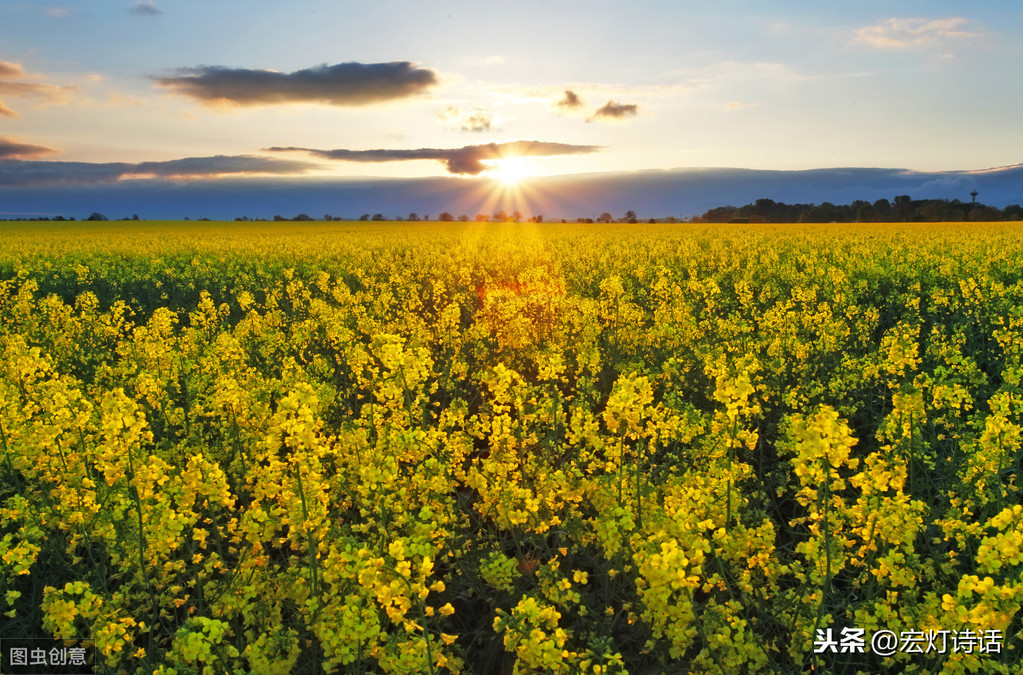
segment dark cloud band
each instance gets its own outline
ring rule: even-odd
[[[134,163],[100,163],[45,161],[31,161],[20,159],[0,159],[0,187],[49,185],[54,184],[81,184],[112,183],[127,177],[192,178],[210,178],[220,176],[258,174],[290,175],[303,173],[315,167],[312,163],[254,156],[243,155],[185,158],[176,160]]]
[[[47,147],[21,143],[5,137],[0,137],[0,159],[28,159],[54,153],[56,151]]]
[[[493,143],[448,149],[425,148],[417,149],[392,149],[352,150],[342,149],[326,150],[296,147],[272,147],[265,150],[275,152],[302,151],[327,159],[360,162],[379,162],[425,160],[435,160],[443,162],[451,174],[477,175],[488,168],[486,162],[512,157],[583,154],[600,151],[602,146],[580,145],[530,140],[521,140],[502,143]]]
[[[310,102],[342,106],[358,106],[410,97],[421,93],[439,82],[434,70],[417,67],[409,62],[399,62],[368,64],[351,62],[328,66],[324,65],[288,73],[266,70],[234,69],[218,66],[206,66],[179,70],[177,76],[153,78],[157,84],[177,93],[191,97],[206,103],[236,105],[242,106]]]

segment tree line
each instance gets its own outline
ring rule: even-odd
[[[974,201],[935,199],[914,200],[909,195],[899,195],[892,200],[880,199],[873,202],[856,200],[849,204],[835,204],[828,202],[817,204],[788,204],[764,198],[743,206],[718,206],[691,218],[677,217],[640,218],[634,210],[628,210],[619,218],[606,211],[595,217],[580,217],[573,220],[578,223],[675,223],[680,222],[703,223],[784,223],[921,222],[982,222],[1023,220],[1023,206],[1012,204],[1000,209]],[[501,210],[491,214],[483,213],[454,215],[446,210],[435,217],[438,222],[494,222],[567,223],[566,218],[546,220],[542,214],[526,216],[517,210],[510,213]],[[235,217],[234,221],[345,221],[350,219],[326,214],[318,218],[302,213],[292,217],[277,215],[270,218]],[[416,222],[431,221],[431,215],[412,212],[406,217],[364,213],[356,220],[363,221],[403,221]],[[43,221],[74,221],[74,218],[40,216],[8,220]],[[104,215],[95,212],[82,220],[95,221],[110,220]],[[139,216],[134,214],[120,220],[140,220]],[[195,220],[206,221],[211,219],[203,217]]]
[[[964,222],[1017,221],[1023,219],[1023,206],[1013,204],[1001,209],[976,202],[963,202],[959,200],[935,199],[914,200],[909,195],[899,195],[892,200],[880,199],[872,203],[861,199],[848,204],[833,204],[827,201],[820,204],[787,204],[769,199],[758,199],[753,203],[739,207],[723,206],[708,210],[701,216],[693,218],[691,222],[716,223],[871,222]]]

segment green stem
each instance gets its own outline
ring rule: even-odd
[[[639,445],[637,448],[637,458],[635,466],[636,500],[636,511],[637,515],[636,522],[636,527],[637,531],[642,531],[642,493],[641,489],[642,483],[642,461],[644,457]]]
[[[128,469],[128,489],[136,508],[139,532],[139,542],[138,547],[140,571],[144,585],[149,592],[151,603],[151,616],[147,654],[152,653],[154,646],[154,627],[158,619],[158,606],[155,591],[148,577],[144,556],[145,552],[145,537],[143,515],[140,496],[137,487],[134,483],[135,476],[133,466],[133,454],[130,447],[127,449]]]
[[[314,599],[314,611],[312,619],[314,626],[318,620],[320,606],[318,592],[317,544],[310,530],[307,534],[307,554],[309,559],[310,577],[310,597]],[[296,464],[293,471],[296,479],[296,483],[301,502],[303,517],[303,524],[308,527],[310,519],[301,476],[301,464]],[[315,672],[319,672],[319,664],[317,663]],[[314,657],[318,650],[314,645]]]
[[[307,545],[310,569],[310,592],[313,597],[317,597],[317,567],[316,558],[317,548],[315,540],[308,534]],[[302,507],[304,523],[309,525],[309,514],[306,499],[304,493],[300,466],[296,466],[293,472],[296,479],[296,483]]]
[[[4,456],[8,469],[14,479],[19,475],[11,460],[10,451],[6,434],[2,422],[0,422],[0,441],[2,441],[4,452]]]

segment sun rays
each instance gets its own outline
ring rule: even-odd
[[[541,178],[531,173],[528,159],[517,156],[511,156],[497,160],[490,164],[486,174],[491,179],[480,181],[479,188],[473,191],[473,201],[478,200],[475,205],[466,205],[481,215],[490,215],[492,220],[516,220],[525,221],[542,215],[544,208],[550,206],[549,200],[544,198],[543,191],[539,186]],[[506,214],[504,218],[496,217],[502,213]]]
[[[493,174],[496,179],[506,186],[514,186],[527,175],[526,170],[525,161],[520,157],[509,157],[496,162],[493,170]]]

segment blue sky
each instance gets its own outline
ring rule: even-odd
[[[496,3],[384,1],[374,3],[252,0],[13,1],[0,4],[0,159],[6,186],[156,180],[213,180],[257,174],[293,178],[428,177],[513,181],[518,176],[717,167],[794,170],[834,167],[881,167],[928,171],[981,169],[1019,164],[1023,127],[1020,123],[1023,5],[1017,2],[750,2],[617,1]],[[506,143],[535,140],[529,157],[512,157],[523,146]]]

